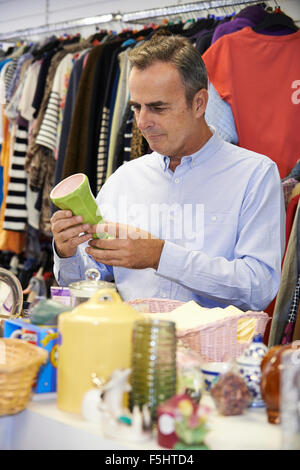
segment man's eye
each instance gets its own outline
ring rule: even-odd
[[[140,111],[140,106],[136,105],[131,105],[131,110],[135,112]]]
[[[157,112],[161,112],[165,110],[167,108],[159,107],[154,107],[153,110]]]

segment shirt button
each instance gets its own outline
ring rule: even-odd
[[[191,167],[194,168],[195,167],[195,163],[193,162],[191,162]]]
[[[212,221],[216,221],[217,219],[217,217],[216,216],[212,216],[211,219]]]
[[[167,294],[166,293],[162,293],[162,297],[165,298],[167,297]]]
[[[178,178],[177,177],[174,181],[176,182],[174,183],[179,183],[180,179]]]

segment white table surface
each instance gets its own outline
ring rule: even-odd
[[[0,450],[71,450],[75,449],[86,450],[154,450],[158,451],[163,450],[154,439],[141,443],[134,443],[105,437],[99,425],[85,421],[80,415],[63,412],[57,408],[55,398],[34,399],[28,404],[27,409],[15,415],[0,417]],[[280,426],[267,423],[266,409],[248,409],[242,416],[223,417],[218,414],[209,396],[204,396],[202,402],[212,409],[208,422],[210,430],[205,440],[212,450],[279,450],[281,446],[281,431]]]

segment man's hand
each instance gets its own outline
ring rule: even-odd
[[[91,227],[90,233],[106,233],[116,238],[113,239],[94,239],[89,241],[89,247],[85,250],[96,261],[107,265],[123,267],[133,269],[137,269],[152,268],[157,269],[159,264],[161,253],[164,245],[164,241],[156,238],[149,233],[140,229],[124,224],[106,222],[108,223],[100,224]]]
[[[90,225],[86,224],[82,225],[83,217],[81,216],[73,216],[71,211],[60,210],[55,212],[50,221],[51,225],[51,229],[54,238],[56,251],[59,257],[64,258],[74,256],[77,250],[77,246],[91,239],[91,233],[81,234],[90,230]]]

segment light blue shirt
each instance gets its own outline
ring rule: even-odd
[[[215,128],[220,136],[226,141],[234,144],[238,144],[238,137],[235,123],[231,107],[226,101],[222,99],[217,91],[211,83],[209,83],[209,88],[208,101],[205,112],[205,119],[207,123]]]
[[[275,296],[280,284],[281,261],[284,247],[285,217],[284,202],[280,179],[276,164],[266,157],[223,141],[215,132],[207,143],[193,155],[184,157],[173,173],[169,168],[169,158],[155,152],[126,163],[116,170],[102,188],[97,198],[101,213],[107,221],[126,223],[149,231],[155,236],[165,240],[158,268],[138,270],[106,266],[95,262],[85,252],[85,244],[79,247],[75,256],[61,260],[54,252],[54,272],[59,285],[65,286],[74,281],[85,279],[85,270],[96,265],[105,281],[114,279],[121,296],[125,300],[140,298],[167,298],[185,301],[193,300],[206,307],[234,305],[244,310],[263,310]]]

